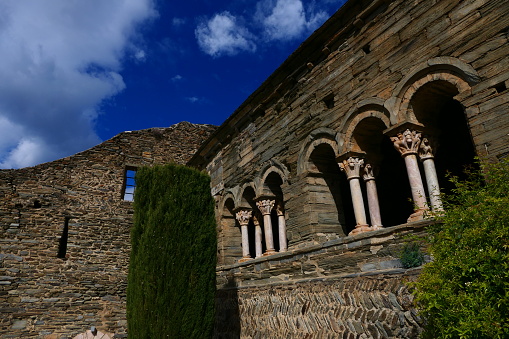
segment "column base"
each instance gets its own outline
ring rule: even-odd
[[[274,250],[267,250],[263,255],[263,256],[267,256],[272,255],[278,253]]]
[[[364,225],[356,225],[356,227],[347,235],[350,236],[354,235],[371,231],[373,229],[366,224]]]
[[[408,217],[407,222],[413,222],[423,220],[424,218],[425,213],[429,213],[429,210],[427,209],[419,209],[413,213]]]
[[[385,228],[381,225],[375,225],[371,227],[371,229],[372,231],[384,229]]]
[[[240,259],[239,258],[239,263],[251,260],[253,258],[249,257],[244,257]]]

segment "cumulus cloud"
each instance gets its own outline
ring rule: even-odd
[[[145,52],[138,48],[132,48],[136,29],[140,23],[156,15],[151,0],[97,0],[79,1],[57,0],[46,1],[30,0],[23,1],[8,0],[0,2],[0,48],[2,55],[0,66],[0,168],[23,167],[69,155],[93,146],[100,141],[94,130],[94,122],[100,112],[99,108],[102,101],[117,94],[126,87],[120,74],[123,57],[128,49],[136,60],[144,60]]]
[[[210,19],[199,24],[195,31],[195,35],[200,47],[205,53],[215,57],[222,55],[234,55],[241,51],[249,51],[254,52],[256,48],[253,35],[244,27],[238,23],[237,18],[226,11],[222,13],[217,14]]]
[[[301,0],[266,0],[258,3],[256,16],[263,26],[265,31],[265,35],[268,40],[277,40],[284,41],[302,37],[305,34],[309,34],[325,21],[329,15],[324,11],[312,12],[313,6],[306,12]]]

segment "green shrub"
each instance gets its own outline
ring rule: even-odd
[[[400,258],[401,263],[404,268],[410,268],[417,267],[423,264],[424,260],[424,254],[421,250],[419,243],[415,241],[411,241],[404,244],[401,251]]]
[[[214,213],[214,203],[210,193],[210,180],[207,175],[183,166],[168,165],[149,168],[142,168],[136,172],[136,191],[134,203],[134,223],[131,232],[131,250],[127,294],[127,313],[129,337],[138,339],[179,338],[208,338],[212,336],[214,317],[216,247],[216,231]]]
[[[483,164],[479,173],[471,175],[470,179],[464,182],[453,179],[457,187],[445,199],[446,214],[441,218],[441,223],[430,228],[430,251],[433,261],[425,265],[422,273],[414,286],[417,306],[427,323],[423,334],[423,338],[509,338],[509,163],[505,161],[498,164]]]

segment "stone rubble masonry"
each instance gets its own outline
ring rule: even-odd
[[[421,268],[404,269],[399,258],[402,245],[409,241],[422,241],[426,234],[425,229],[433,220],[412,223],[329,241],[312,247],[297,249],[272,256],[270,260],[262,258],[217,268],[216,329],[215,338],[391,338],[415,338],[420,333],[422,322],[413,305],[407,282],[415,281]]]
[[[93,326],[105,333],[114,333],[116,338],[126,337],[126,314],[125,310],[127,277],[130,244],[129,235],[133,215],[132,202],[122,200],[122,189],[126,167],[136,167],[170,163],[184,164],[216,127],[209,125],[199,125],[183,122],[167,128],[154,128],[138,131],[124,132],[88,150],[66,158],[28,168],[0,171],[0,338],[41,338],[56,339],[73,337],[88,330]],[[66,259],[56,258],[63,229],[65,216],[70,216]]]

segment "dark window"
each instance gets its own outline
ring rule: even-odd
[[[123,192],[123,200],[129,201],[133,201],[134,200],[134,196],[136,184],[135,179],[136,169],[134,168],[127,168],[125,171],[124,183]]]
[[[68,226],[70,217],[65,217],[64,228],[59,243],[59,248],[57,256],[59,258],[65,259],[66,257],[67,246],[68,240]]]

